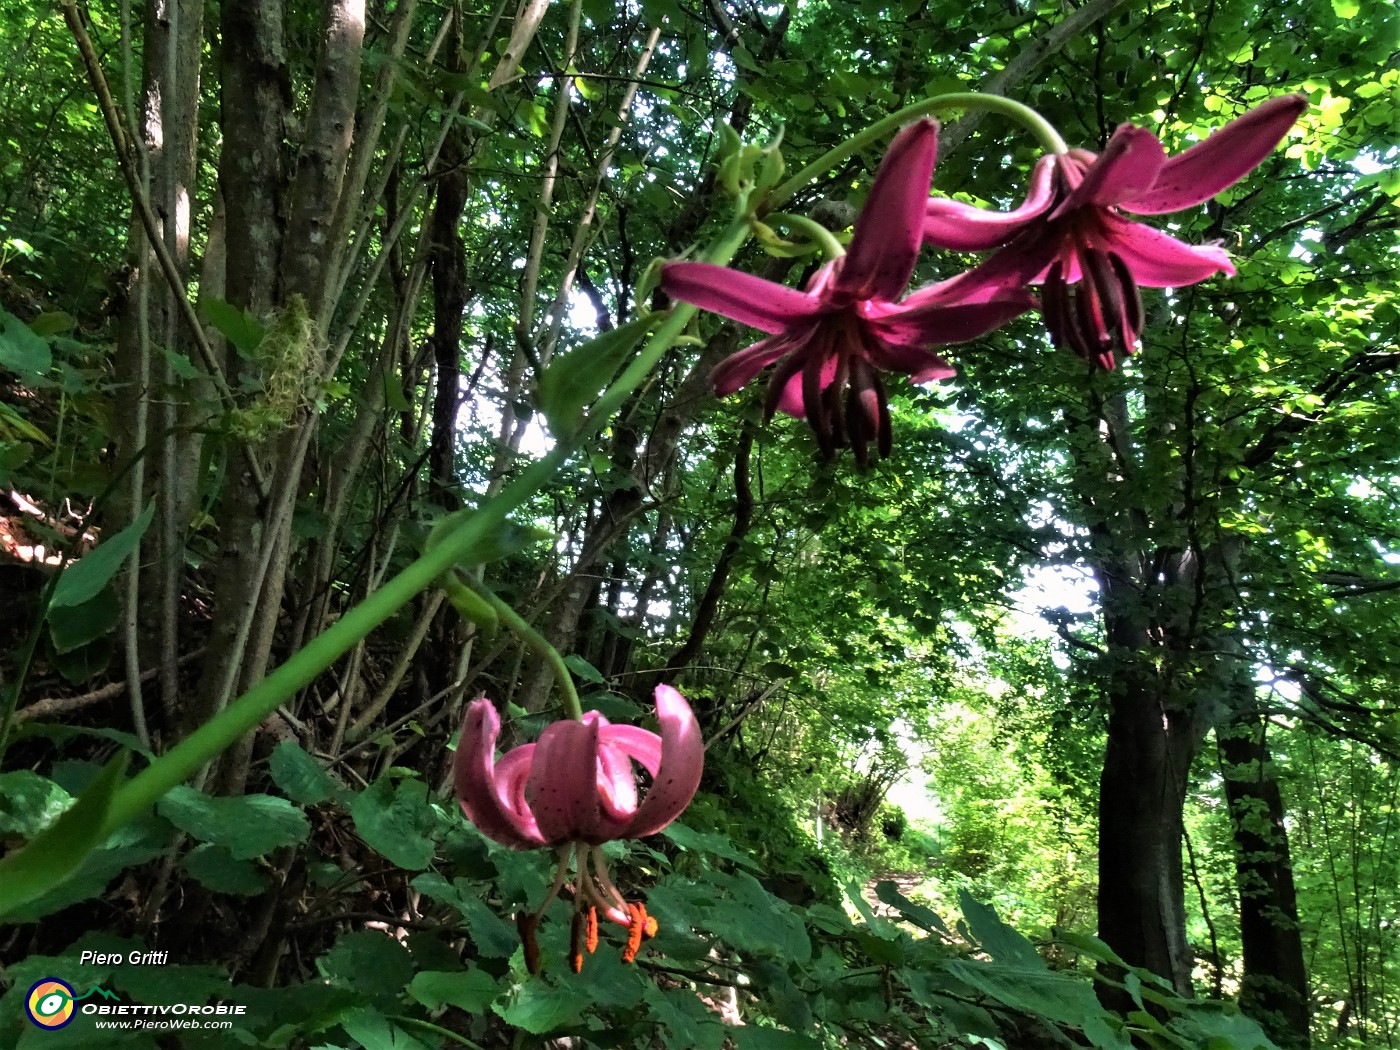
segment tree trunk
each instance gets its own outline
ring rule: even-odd
[[[1266,1028],[1273,1040],[1288,1050],[1306,1050],[1310,1044],[1310,1000],[1283,803],[1266,739],[1266,722],[1251,703],[1217,731],[1216,738],[1236,846],[1236,878],[1240,899],[1240,924],[1244,963],[1240,1005]],[[1243,682],[1252,700],[1253,682]]]
[[[1142,654],[1122,653],[1125,666],[1117,673],[1111,694],[1107,747],[1100,781],[1098,935],[1129,964],[1145,968],[1170,980],[1180,994],[1191,995],[1192,955],[1185,937],[1184,883],[1182,861],[1184,807],[1188,774],[1198,738],[1190,714],[1166,705],[1160,680]],[[1121,1010],[1137,1009],[1126,994],[1103,984],[1100,996],[1108,1007]]]

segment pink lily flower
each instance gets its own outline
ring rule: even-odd
[[[515,850],[547,846],[558,849],[559,863],[553,886],[538,911],[516,916],[530,973],[538,972],[539,960],[534,928],[563,886],[573,858],[575,902],[570,961],[576,972],[581,968],[584,947],[591,953],[597,946],[597,911],[629,930],[623,961],[634,959],[643,938],[653,936],[658,927],[643,905],[626,901],[611,878],[600,846],[609,840],[646,837],[663,829],[678,817],[696,793],[703,769],[704,744],[693,712],[679,692],[662,684],[654,692],[661,735],[631,725],[612,725],[598,712],[586,712],[583,721],[565,720],[548,725],[537,742],[514,748],[497,761],[494,756],[501,723],[493,703],[483,696],[469,704],[454,764],[455,789],[462,810],[484,835]],[[652,777],[652,788],[639,800],[634,760]]]
[[[1144,324],[1139,287],[1177,287],[1198,283],[1217,273],[1236,273],[1227,253],[1216,245],[1191,246],[1151,227],[1129,220],[1123,213],[1150,215],[1179,211],[1203,203],[1246,176],[1268,156],[1308,105],[1303,95],[1287,95],[1264,102],[1173,158],[1153,133],[1126,123],[1119,126],[1100,155],[1081,149],[1043,156],[1034,167],[1027,197],[1020,207],[1001,214],[947,199],[929,200],[924,223],[925,243],[966,251],[1001,250],[964,277],[974,286],[997,288],[1010,284],[1043,283],[1043,315],[1053,341],[1108,370],[1135,349]]]
[[[845,255],[821,267],[801,292],[736,270],[704,263],[678,262],[663,266],[661,286],[668,295],[769,333],[769,337],[729,357],[715,368],[710,381],[720,397],[736,392],[768,365],[777,364],[769,384],[765,418],[779,411],[808,420],[825,460],[841,448],[850,447],[863,467],[871,442],[887,457],[892,443],[887,394],[879,373],[886,371],[908,374],[916,384],[954,376],[955,369],[929,347],[974,339],[1034,306],[1021,287],[972,287],[959,278],[926,287],[897,302],[911,278],[921,245],[924,215],[936,154],[938,124],[923,118],[900,131],[881,164]]]

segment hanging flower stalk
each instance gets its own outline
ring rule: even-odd
[[[654,691],[660,735],[634,726],[614,725],[595,711],[583,714],[582,720],[563,720],[547,726],[536,743],[521,745],[495,760],[500,721],[492,701],[482,697],[469,704],[454,765],[455,791],[464,813],[484,835],[515,850],[550,846],[559,852],[555,879],[541,906],[533,912],[521,912],[516,919],[529,972],[538,973],[541,961],[535,933],[539,920],[572,875],[574,913],[571,929],[570,965],[577,973],[585,955],[598,947],[598,912],[628,931],[622,959],[631,963],[644,940],[656,934],[658,925],[642,903],[627,901],[611,878],[601,846],[608,841],[640,838],[659,832],[677,818],[693,798],[702,774],[704,748],[697,720],[679,691],[663,684]],[[640,798],[633,761],[652,777],[652,787]]]
[[[769,381],[765,414],[770,420],[777,410],[808,420],[824,459],[831,459],[839,448],[851,448],[863,467],[872,443],[883,457],[891,453],[892,437],[884,372],[903,373],[919,384],[950,377],[956,370],[930,347],[974,339],[1034,306],[1021,287],[995,287],[958,278],[918,290],[901,300],[919,253],[937,142],[937,123],[925,117],[897,134],[882,162],[846,253],[821,267],[802,292],[734,269],[702,263],[676,262],[662,268],[662,288],[671,296],[769,333],[769,337],[727,358],[712,372],[711,383],[719,396],[736,392],[769,365],[776,365]]]
[[[1000,250],[961,279],[986,293],[1012,284],[1043,284],[1042,309],[1052,340],[1107,370],[1136,349],[1144,323],[1139,287],[1177,287],[1195,284],[1217,273],[1236,273],[1226,251],[1214,245],[1191,245],[1125,216],[1171,213],[1202,204],[1246,176],[1268,156],[1308,105],[1303,95],[1287,95],[1267,101],[1217,130],[1202,142],[1171,158],[1153,133],[1126,123],[1119,126],[1100,155],[1081,149],[1047,154],[1035,165],[1025,203],[1009,212],[994,212],[940,197],[929,201],[922,231],[925,243],[965,251]]]

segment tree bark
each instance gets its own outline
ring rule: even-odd
[[[1240,901],[1240,923],[1244,968],[1240,1006],[1263,1025],[1275,1042],[1287,1050],[1306,1050],[1310,1045],[1310,1000],[1284,807],[1266,739],[1266,722],[1251,702],[1217,730],[1216,739],[1236,845],[1236,878]],[[1240,683],[1252,701],[1254,684],[1247,680]]]

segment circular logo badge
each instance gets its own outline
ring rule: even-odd
[[[47,1029],[58,1029],[70,1024],[75,1013],[74,990],[70,985],[60,979],[46,978],[34,984],[29,991],[25,1002],[28,1019],[37,1026]]]

